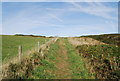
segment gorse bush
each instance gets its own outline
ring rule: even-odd
[[[104,35],[96,35],[82,36],[83,37],[90,37],[97,40],[101,41],[108,44],[119,45],[120,45],[120,34],[106,34]]]
[[[120,76],[119,72],[120,68],[119,69],[120,65],[120,60],[119,56],[120,58],[118,47],[111,45],[92,45],[94,46],[80,45],[82,46],[77,46],[76,48],[79,52],[80,56],[85,57],[83,58],[87,58],[88,62],[92,67],[93,65],[93,68],[96,74],[96,78],[99,79],[116,79],[120,78]]]

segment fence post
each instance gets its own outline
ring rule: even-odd
[[[44,56],[42,49],[41,51],[41,55],[43,58],[43,54]]]
[[[20,44],[18,49],[19,59],[20,63],[21,61],[21,56],[23,56],[22,53],[22,46]]]
[[[40,44],[38,40],[38,53],[40,49]]]

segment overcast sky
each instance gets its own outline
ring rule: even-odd
[[[3,16],[2,14],[3,20],[2,18],[3,30],[2,34],[18,34],[16,33],[29,34],[41,35],[50,36],[77,36],[95,34],[115,33],[118,33],[118,3],[116,2],[73,2],[4,2],[2,5],[2,10]]]

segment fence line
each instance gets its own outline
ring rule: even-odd
[[[39,53],[40,46],[40,42],[38,40],[38,51]]]
[[[59,38],[55,38],[53,39],[52,39],[47,42],[45,42],[45,44],[40,45],[40,42],[38,40],[37,44],[37,48],[33,51],[35,52],[39,52],[43,58],[44,54],[44,51],[49,49],[50,46],[49,45],[55,42],[57,42],[55,41]],[[24,46],[20,45],[18,47],[18,55],[19,61],[21,64],[21,62],[23,58],[23,47]],[[30,53],[31,53],[31,52],[30,51]]]
[[[54,39],[50,39],[47,43],[46,41],[45,44],[40,45],[40,42],[37,42],[38,45],[37,46],[35,45],[36,46],[35,49],[31,50],[27,53],[26,52],[23,58],[23,46],[21,45],[18,46],[18,57],[13,58],[11,61],[3,65],[1,65],[2,69],[2,76],[0,78],[8,77],[7,76],[8,68],[11,63],[16,64],[16,63],[20,63],[21,65],[22,60],[26,59],[28,56],[28,58],[32,55],[30,54],[34,54],[36,51],[37,53],[39,48],[39,55],[40,53],[41,57],[45,57],[44,56],[45,51],[49,49],[50,45],[55,42],[58,38],[52,38]]]

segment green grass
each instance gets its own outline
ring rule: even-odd
[[[47,56],[48,54],[48,59],[50,59],[52,61],[57,61],[57,59],[56,59],[59,48],[60,48],[58,44],[59,40],[59,38],[55,43],[51,45],[50,50],[49,48],[48,52]]]
[[[30,50],[31,49],[35,47],[37,47],[37,42],[40,41],[40,45],[41,44],[45,43],[45,39],[46,41],[50,40],[48,38],[36,37],[21,36],[17,36],[7,35],[2,35],[2,59],[3,61],[7,61],[7,60],[12,58],[16,56],[17,56],[18,52],[18,46],[21,45],[22,45],[23,51],[23,53]]]
[[[57,52],[59,48],[59,45],[57,43],[59,40],[58,41],[51,45],[50,49],[49,49],[47,54],[46,52],[46,56],[47,56],[44,60],[43,58],[41,62],[42,64],[43,65],[36,67],[38,68],[34,68],[36,69],[32,72],[32,76],[36,79],[54,79],[55,77],[55,75],[53,73],[56,69],[54,62],[58,60],[56,59],[57,55]]]
[[[70,44],[69,44],[67,40],[65,40],[66,43],[66,47],[68,51],[66,52],[68,52],[68,56],[69,60],[68,58],[69,63],[71,66],[70,65],[70,70],[72,70],[72,79],[90,79],[91,77],[86,68],[85,65],[84,61],[81,59],[83,58],[78,55],[80,54],[77,54],[74,47]]]
[[[52,69],[55,68],[53,63],[48,61],[49,60],[42,60],[43,65],[42,66],[38,66],[32,73],[32,76],[36,79],[50,79],[54,77],[54,75],[48,70],[51,70],[52,67]]]

